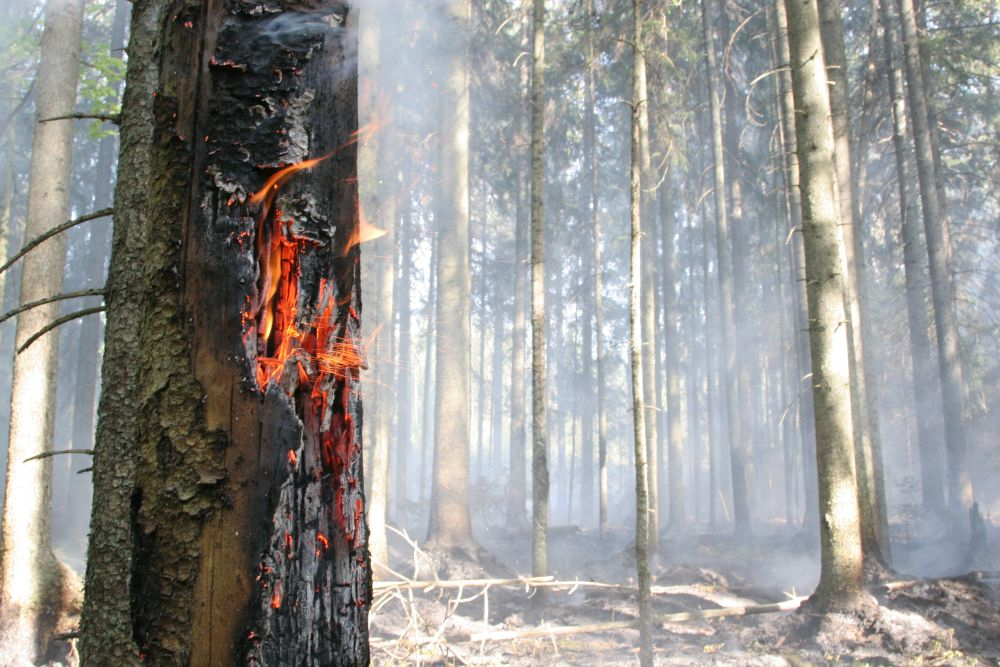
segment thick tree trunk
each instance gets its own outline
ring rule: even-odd
[[[52,483],[52,459],[24,461],[51,450],[55,419],[55,389],[59,334],[51,332],[14,357],[5,492],[0,543],[0,664],[41,663],[60,608],[61,574],[52,553],[50,531]],[[75,105],[84,3],[80,0],[49,0],[46,5],[36,97],[36,123],[33,141],[25,238],[31,239],[67,219],[69,210],[70,175],[74,125],[72,119],[42,123],[37,121],[71,113]],[[23,305],[61,292],[65,259],[65,237],[57,236],[25,257],[19,302]],[[32,335],[59,316],[59,305],[54,303],[22,313],[17,320],[15,347],[20,348]]]
[[[805,247],[811,357],[812,361],[820,512],[821,576],[815,596],[822,609],[850,608],[857,600],[863,588],[861,534],[853,442],[849,356],[841,256],[843,252],[838,203],[836,197],[836,171],[825,66],[822,54],[819,17],[816,0],[787,0],[788,29],[796,119],[796,133],[801,177],[803,240]]]
[[[863,545],[866,557],[875,568],[887,567],[891,559],[878,414],[877,384],[865,358],[873,352],[868,329],[868,283],[860,216],[860,206],[854,180],[851,136],[848,117],[847,64],[844,48],[843,25],[839,0],[819,0],[822,39],[827,72],[839,201],[844,248],[846,300],[852,373],[852,400]]]
[[[943,459],[940,448],[945,441],[943,429],[939,378],[935,367],[930,338],[930,325],[927,313],[927,281],[922,257],[924,250],[918,223],[918,209],[913,187],[916,181],[910,155],[911,140],[905,100],[905,89],[902,68],[898,15],[894,0],[876,0],[884,28],[885,49],[888,61],[886,69],[892,104],[893,136],[900,207],[900,221],[904,266],[908,329],[913,370],[913,381],[921,470],[921,487],[924,510],[931,519],[939,520],[944,517],[945,509]]]
[[[646,411],[643,391],[641,310],[642,280],[641,251],[642,238],[641,219],[642,208],[641,123],[640,107],[645,104],[645,92],[642,80],[644,67],[642,52],[642,21],[641,0],[632,0],[633,20],[633,53],[630,182],[629,326],[630,369],[632,402],[636,508],[635,549],[637,571],[640,642],[640,664],[644,667],[653,667],[651,581],[649,565],[649,517],[651,505],[648,490],[646,429],[645,425]]]
[[[469,506],[471,431],[469,421],[470,377],[470,315],[471,289],[469,255],[469,98],[468,39],[471,7],[470,0],[450,0],[444,10],[449,29],[441,38],[444,71],[441,98],[444,121],[442,148],[441,216],[438,225],[438,275],[435,428],[435,451],[428,541],[438,548],[474,547]]]
[[[361,463],[361,408],[357,384],[361,365],[357,243],[373,235],[359,223],[356,177],[356,77],[353,64],[355,19],[342,2],[332,2],[305,13],[292,9],[264,15],[256,5],[162,8],[140,2],[135,7],[122,132],[121,174],[108,303],[108,341],[95,462],[95,501],[82,638],[83,659],[94,663],[367,665],[367,606],[371,598]]]
[[[966,513],[974,500],[969,464],[967,427],[965,420],[965,389],[953,282],[949,266],[951,249],[949,227],[942,198],[943,189],[935,162],[935,153],[924,79],[924,68],[919,51],[916,21],[913,0],[898,0],[910,115],[912,122],[926,242],[928,251],[934,322],[937,335],[938,362],[941,379],[948,471],[948,496],[949,508],[957,529],[964,530]]]
[[[533,0],[532,33],[533,37],[531,95],[531,318],[532,344],[532,491],[533,502],[532,525],[532,571],[534,576],[548,575],[548,553],[547,536],[549,505],[549,479],[547,455],[547,416],[545,308],[544,217],[544,158],[545,100],[544,91],[545,53],[545,0]]]

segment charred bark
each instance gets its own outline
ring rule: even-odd
[[[361,465],[361,406],[356,389],[363,356],[359,347],[360,307],[358,244],[366,235],[357,216],[355,42],[346,5],[335,1],[315,6],[234,1],[202,5],[174,2],[159,16],[153,34],[161,42],[155,84],[151,143],[138,149],[123,136],[122,164],[129,164],[130,150],[145,150],[149,170],[146,194],[133,199],[144,214],[131,220],[130,234],[143,239],[141,283],[131,285],[129,302],[109,295],[108,333],[121,334],[119,318],[134,317],[133,382],[135,412],[124,419],[134,434],[135,471],[116,485],[128,489],[128,625],[139,659],[151,664],[367,664],[367,611],[370,583]],[[104,663],[103,632],[120,635],[115,654],[122,660],[120,621],[103,613],[108,596],[89,597],[84,630],[85,660]],[[104,499],[99,482],[117,462],[107,457],[116,435],[99,431],[95,457],[95,519],[123,508]],[[123,590],[104,572],[88,571],[88,590]],[[127,98],[124,113],[141,115],[146,99]],[[109,344],[104,371],[123,361]],[[102,399],[102,421],[123,419]],[[122,266],[111,266],[111,277],[121,276]],[[150,65],[130,60],[130,69]]]

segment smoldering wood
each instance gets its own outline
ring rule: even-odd
[[[361,405],[358,391],[360,309],[356,164],[356,62],[346,3],[334,1],[308,7],[291,1],[260,3],[238,0],[204,6],[178,1],[166,8],[160,28],[159,79],[152,103],[155,120],[143,236],[143,284],[138,328],[140,401],[131,518],[130,631],[144,660],[152,664],[359,665],[368,663],[367,610],[371,597],[361,464]],[[271,273],[274,248],[281,252],[279,273]],[[273,308],[276,318],[272,337],[264,313]],[[309,169],[281,170],[323,157]],[[281,303],[271,301],[270,285],[279,287]],[[279,339],[291,351],[279,355]]]

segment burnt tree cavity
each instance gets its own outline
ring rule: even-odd
[[[361,408],[357,387],[361,364],[356,151],[357,132],[355,36],[345,3],[266,2],[172,3],[161,25],[163,44],[159,87],[153,103],[156,125],[151,156],[145,270],[150,285],[142,296],[141,418],[133,510],[132,633],[142,659],[150,664],[354,665],[368,663],[367,614],[371,593],[362,479]]]

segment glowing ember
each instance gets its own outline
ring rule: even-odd
[[[288,461],[291,466],[297,466],[298,458],[294,450],[288,450]]]

